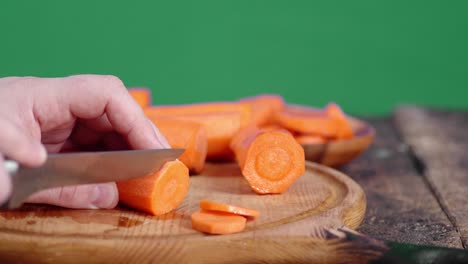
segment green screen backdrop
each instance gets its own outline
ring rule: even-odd
[[[377,115],[389,113],[398,103],[414,103],[451,108],[468,108],[468,1],[427,0],[423,1],[394,0],[316,1],[273,0],[265,1],[246,0],[180,1],[88,1],[47,1],[3,0],[0,4],[0,76],[63,76],[82,73],[111,74],[120,77],[128,87],[143,86],[152,88],[155,104],[184,103],[217,100],[229,100],[260,93],[280,93],[288,102],[320,106],[329,101],[337,101],[347,111],[354,114]]]

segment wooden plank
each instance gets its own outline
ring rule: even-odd
[[[342,170],[356,180],[363,188],[366,194],[368,203],[365,219],[358,231],[376,238],[385,240],[408,243],[453,247],[460,248],[461,244],[457,232],[441,209],[437,201],[414,166],[408,154],[406,145],[398,138],[390,119],[369,120],[376,130],[376,139],[368,151],[342,169]]]
[[[422,163],[424,170],[424,177],[426,177],[428,183],[448,217],[459,232],[461,240],[466,249],[468,245],[468,157],[466,153],[468,150],[468,112],[455,112],[441,111],[412,107],[405,107],[397,110],[395,114],[395,122],[405,140],[411,147],[415,155]]]

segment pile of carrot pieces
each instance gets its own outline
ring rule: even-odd
[[[172,147],[186,149],[178,160],[168,163],[160,170],[140,178],[118,183],[120,201],[134,208],[156,215],[163,214],[175,209],[186,195],[189,184],[189,174],[202,174],[206,161],[218,161],[237,162],[241,169],[242,174],[255,193],[262,194],[279,194],[284,192],[305,172],[305,159],[303,145],[312,144],[323,144],[332,140],[342,140],[354,137],[353,130],[347,117],[337,104],[331,102],[323,109],[317,109],[301,106],[288,105],[280,95],[264,94],[229,102],[214,102],[178,105],[166,105],[156,106],[152,105],[151,94],[147,88],[129,89],[130,94],[141,107],[146,116],[159,128]],[[225,205],[217,205],[202,200],[201,206],[202,210],[191,216],[194,229],[208,233],[235,233],[245,228],[245,217],[256,217],[252,215],[239,213],[249,210]],[[232,223],[223,228],[218,226],[218,223]],[[226,220],[216,221],[221,218]]]

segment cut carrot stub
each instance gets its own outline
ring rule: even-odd
[[[300,133],[307,134],[315,134],[327,137],[334,137],[337,133],[338,128],[338,124],[335,119],[330,118],[326,113],[320,110],[315,110],[307,107],[291,106],[289,105],[282,111],[276,114],[276,122],[287,129]]]
[[[275,193],[281,193],[287,190],[290,185],[305,172],[305,162],[304,149],[294,138],[291,133],[285,130],[269,131],[264,131],[254,126],[249,126],[240,131],[232,141],[231,146],[236,156],[237,161],[245,178],[254,191],[260,194]]]
[[[237,206],[220,203],[206,200],[201,200],[200,203],[200,208],[207,211],[214,211],[228,213],[245,216],[246,217],[257,217],[261,214],[258,211],[251,209],[239,207]]]
[[[353,132],[352,128],[346,116],[340,107],[335,103],[329,103],[325,108],[325,110],[326,114],[338,124],[337,132],[336,136],[339,140],[340,139],[352,138],[354,133]]]
[[[202,125],[205,130],[207,138],[207,160],[227,160],[232,159],[233,154],[229,146],[230,143],[235,134],[242,128],[242,117],[240,112],[226,112],[203,114],[197,114],[177,115],[165,116],[153,107],[144,109],[146,115],[151,119],[157,120],[159,118],[163,117],[168,118],[168,117],[180,120],[195,122]]]
[[[261,126],[273,123],[275,119],[275,114],[280,111],[284,109],[285,104],[284,100],[281,96],[273,94],[263,94],[256,96],[243,98],[238,101],[252,105],[252,122],[256,124],[257,126]]]
[[[242,216],[224,213],[220,212],[208,211],[201,210],[201,211],[196,212],[191,215],[192,227],[194,229],[205,233],[214,234],[230,234],[240,232],[245,229],[246,222],[246,218]]]
[[[326,138],[321,136],[315,135],[305,135],[301,134],[303,135],[296,135],[295,138],[298,143],[302,145],[315,144],[322,144],[327,142],[329,140]]]
[[[143,88],[132,88],[128,90],[130,94],[137,103],[143,108],[147,107],[151,105],[151,93],[149,89]]]
[[[201,124],[194,122],[169,118],[159,117],[161,118],[152,118],[151,120],[158,128],[166,138],[171,146],[174,148],[181,148],[185,149],[184,153],[178,159],[187,166],[191,172],[200,173],[204,167],[207,154],[207,138],[205,130]]]
[[[117,186],[119,193],[119,201],[124,204],[136,209],[155,215],[161,215],[169,212],[173,210],[179,205],[186,195],[189,187],[189,169],[181,162],[176,160],[168,162],[158,171],[142,177],[121,182],[117,182]]]

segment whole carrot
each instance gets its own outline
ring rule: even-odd
[[[157,126],[173,148],[181,148],[185,149],[184,153],[178,159],[185,164],[193,173],[200,173],[204,167],[207,154],[207,145],[208,143],[206,133],[204,127],[198,123],[190,121],[164,117],[160,117],[156,118],[151,118],[152,122]]]
[[[270,125],[274,123],[276,114],[284,109],[285,105],[284,99],[280,95],[272,94],[260,94],[260,95],[249,97],[243,98],[239,100],[240,102],[250,104],[252,108],[252,122],[258,126]]]
[[[201,124],[205,130],[208,142],[207,151],[207,160],[227,160],[232,159],[233,154],[229,147],[230,142],[236,133],[250,122],[250,106],[246,104],[234,103],[207,103],[205,104],[198,104],[175,106],[161,106],[144,108],[145,114],[151,119],[163,117],[195,122]]]

